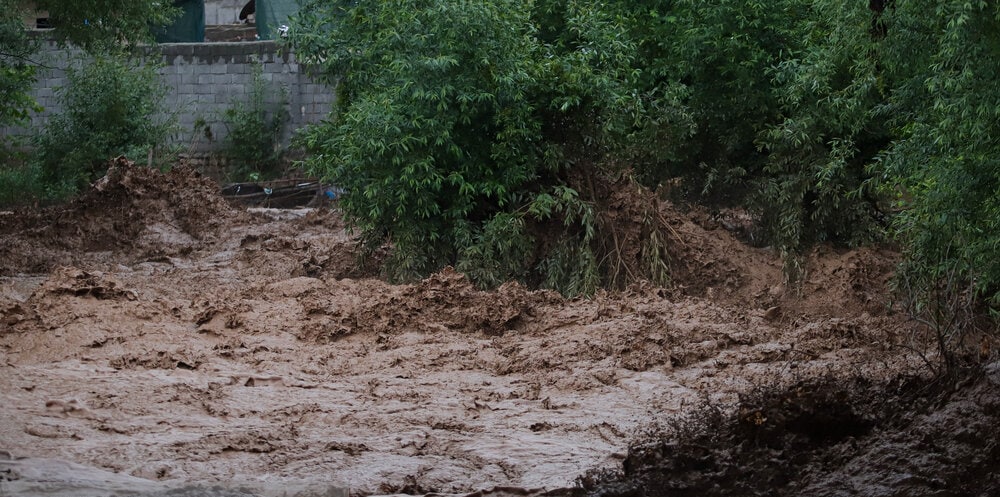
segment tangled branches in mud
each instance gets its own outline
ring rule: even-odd
[[[659,199],[624,173],[615,177],[605,173],[591,173],[572,178],[570,185],[559,186],[537,194],[531,202],[515,212],[497,215],[460,254],[457,267],[481,286],[492,287],[512,279],[520,280],[532,286],[553,289],[567,296],[591,295],[599,288],[622,289],[637,281],[649,281],[665,287],[670,281],[669,233],[681,240],[662,216]]]
[[[997,355],[997,322],[991,318],[976,290],[975,283],[964,279],[954,264],[941,263],[936,274],[926,278],[927,271],[918,271],[908,266],[913,261],[907,261],[897,275],[895,285],[903,307],[909,316],[920,325],[914,328],[908,348],[919,354],[936,376],[955,376],[976,365],[989,360]],[[929,353],[919,344],[933,343],[933,351]]]

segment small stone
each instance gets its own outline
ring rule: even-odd
[[[764,312],[763,317],[767,321],[773,321],[781,317],[781,310],[779,306],[774,306],[769,308]]]

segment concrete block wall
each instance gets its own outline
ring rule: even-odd
[[[39,64],[36,68],[36,81],[31,94],[43,110],[39,113],[32,115],[32,127],[44,124],[50,116],[56,113],[59,108],[57,92],[68,84],[67,69],[81,56],[81,51],[73,49],[60,49],[53,43],[47,43],[34,60]],[[28,130],[15,128],[11,129],[0,128],[1,130],[10,134],[27,134]]]
[[[248,0],[205,0],[205,25],[222,25],[238,23],[238,15]]]
[[[280,104],[283,92],[290,119],[284,136],[286,145],[294,131],[310,123],[318,122],[328,115],[334,102],[334,89],[311,78],[306,67],[298,62],[293,53],[281,51],[274,41],[162,44],[150,49],[149,56],[162,62],[159,72],[167,89],[165,108],[177,119],[179,130],[174,139],[193,153],[209,153],[219,150],[228,131],[222,117],[235,101],[243,101],[248,97],[255,75],[255,68],[259,68],[262,79],[268,83],[268,103]],[[56,93],[57,89],[68,84],[66,69],[79,54],[49,45],[42,55],[46,67],[40,67],[33,95],[44,110],[32,117],[31,128],[41,127],[50,117],[61,111]],[[21,128],[0,129],[0,133],[10,135],[26,135],[32,130]],[[197,121],[203,121],[211,132],[206,134],[204,128],[194,129]]]
[[[268,86],[268,105],[279,104],[283,98],[290,118],[285,137],[287,142],[293,131],[327,116],[333,104],[334,92],[330,87],[314,81],[292,53],[279,51],[277,44],[271,41],[255,42],[168,44],[158,46],[165,65],[160,72],[171,92],[166,96],[167,107],[177,111],[182,134],[186,132],[195,152],[211,151],[216,148],[228,131],[222,118],[226,110],[232,107],[234,102],[246,100],[252,88],[256,69]],[[194,124],[201,120],[208,124],[213,140],[208,142],[202,129],[195,129]]]

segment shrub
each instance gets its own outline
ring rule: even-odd
[[[1000,70],[1000,6],[992,2],[964,2],[951,0],[940,2],[904,2],[887,11],[884,63],[894,87],[881,112],[892,126],[897,138],[871,167],[886,195],[892,197],[897,214],[891,227],[903,250],[904,261],[897,273],[897,282],[913,315],[928,324],[938,337],[939,351],[947,366],[956,366],[965,340],[984,330],[968,317],[990,310],[995,319],[1000,311],[1000,141],[1000,93],[997,89],[997,76]]]
[[[165,4],[162,0],[94,1],[38,0],[31,2],[16,0],[0,0],[0,126],[23,122],[32,110],[37,110],[37,104],[29,93],[34,80],[35,68],[38,64],[36,50],[39,44],[25,29],[24,19],[35,10],[48,12],[49,22],[58,27],[49,33],[64,44],[71,43],[87,50],[95,50],[101,47],[145,42],[152,39],[150,29],[166,25],[179,13],[178,9]]]
[[[804,24],[811,42],[797,53],[786,55],[771,72],[782,114],[778,121],[768,124],[759,134],[757,144],[767,155],[762,174],[754,179],[756,194],[750,199],[771,242],[786,255],[786,268],[794,266],[794,256],[804,248],[818,242],[830,241],[854,246],[883,236],[879,195],[871,183],[872,176],[867,167],[891,140],[890,131],[876,111],[886,95],[885,80],[880,62],[881,41],[869,31],[874,14],[867,6],[832,2],[814,3],[812,18]]]
[[[40,178],[50,196],[55,198],[71,195],[103,173],[103,164],[109,159],[123,154],[141,160],[146,158],[151,150],[164,143],[170,135],[173,125],[169,120],[157,120],[157,116],[165,115],[162,101],[166,92],[153,66],[119,55],[105,54],[79,60],[68,71],[69,84],[57,90],[62,113],[51,118],[36,137],[34,145],[35,154],[34,161],[40,172]]]
[[[283,151],[282,140],[285,128],[289,120],[287,89],[281,87],[276,93],[268,82],[264,80],[260,66],[255,66],[252,83],[248,93],[244,96],[233,100],[230,108],[225,111],[223,121],[227,129],[227,134],[223,140],[223,154],[229,163],[230,170],[237,180],[269,178],[280,174],[279,167]]]
[[[349,191],[340,203],[350,224],[360,231],[363,244],[372,251],[388,241],[393,249],[385,267],[392,280],[412,280],[454,263],[482,286],[516,279],[556,289],[568,295],[588,294],[610,281],[597,230],[600,213],[594,192],[580,194],[581,178],[592,178],[616,151],[625,149],[625,138],[636,131],[647,106],[630,88],[637,74],[632,67],[634,47],[618,18],[589,2],[569,0],[479,2],[412,0],[365,2],[313,0],[304,7],[292,31],[297,54],[338,87],[338,106],[329,121],[308,128],[303,137],[311,170]]]
[[[352,5],[347,2],[315,2],[303,11],[302,27],[294,29],[298,54],[321,66],[323,73],[338,84],[338,111],[331,121],[308,129],[303,141],[312,154],[307,165],[350,193],[340,203],[347,217],[360,231],[369,249],[391,240],[394,250],[387,266],[394,280],[414,279],[455,261],[461,242],[475,239],[482,223],[489,221],[499,209],[510,206],[535,174],[533,142],[540,130],[526,92],[535,84],[529,14],[522,1],[477,2],[396,0]],[[336,30],[317,29],[339,19]]]
[[[32,165],[16,163],[7,158],[0,167],[0,206],[11,206],[28,204],[42,197],[44,192],[41,186],[38,168]]]

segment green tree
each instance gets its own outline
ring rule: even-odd
[[[68,85],[57,90],[62,109],[61,113],[50,118],[35,141],[33,161],[39,168],[41,181],[49,191],[48,195],[59,198],[74,193],[103,173],[107,159],[120,155],[146,157],[149,150],[165,142],[173,128],[170,118],[158,119],[152,116],[164,115],[163,100],[166,91],[154,67],[137,60],[114,55],[101,55],[86,58],[67,71]]]
[[[740,204],[748,191],[745,184],[761,174],[767,157],[755,143],[762,128],[780,121],[780,89],[771,76],[773,69],[790,55],[802,50],[809,38],[805,22],[813,17],[812,2],[803,0],[781,0],[773,3],[748,0],[726,0],[708,3],[691,0],[677,0],[672,2],[643,1],[618,3],[613,6],[625,20],[639,48],[637,68],[641,70],[639,90],[659,97],[655,106],[675,115],[678,108],[683,109],[689,120],[670,123],[667,135],[683,139],[646,141],[653,147],[636,166],[647,184],[654,187],[662,180],[678,177],[687,178],[689,191]]]
[[[530,23],[524,1],[479,2],[395,0],[365,3],[308,1],[294,33],[297,52],[308,61],[320,64],[325,74],[338,83],[338,109],[334,121],[309,129],[304,141],[313,155],[309,165],[351,193],[341,201],[349,220],[361,231],[369,248],[390,239],[394,246],[390,269],[396,279],[412,279],[455,261],[459,240],[470,240],[475,223],[488,219],[498,208],[511,204],[524,183],[533,178],[531,140],[538,131],[525,90],[533,85]],[[337,20],[335,30],[309,28],[326,25]]]
[[[110,0],[35,0],[34,5],[41,11],[48,11],[51,24],[55,29],[50,33],[62,43],[75,45],[91,51],[105,51],[152,40],[150,27],[167,25],[178,11],[160,0],[134,0],[130,1]],[[0,0],[0,126],[23,121],[37,105],[28,94],[38,62],[36,53],[38,41],[28,36],[23,22],[26,2],[19,0]]]
[[[635,2],[619,7],[640,47],[641,90],[674,96],[675,102],[666,101],[667,110],[681,107],[691,119],[693,132],[686,140],[646,140],[656,148],[636,165],[650,187],[670,178],[682,177],[688,198],[745,207],[754,212],[762,239],[784,251],[793,276],[797,252],[817,241],[860,242],[877,235],[877,194],[863,188],[870,177],[865,167],[888,142],[888,132],[873,113],[883,96],[877,75],[877,41],[871,33],[872,14],[867,5],[840,2],[728,0],[710,3],[680,0],[666,4],[659,2]]]
[[[906,253],[903,276],[914,280],[909,288],[922,291],[925,301],[941,283],[956,275],[969,284],[954,291],[970,289],[1000,311],[1000,188],[1000,89],[996,86],[1000,69],[1000,6],[996,2],[951,0],[940,2],[923,1],[901,2],[886,11],[885,65],[894,84],[891,95],[881,112],[892,126],[895,140],[872,170],[884,179],[881,186],[895,198],[898,211],[893,227]]]
[[[391,241],[394,250],[387,266],[393,279],[414,279],[448,264],[457,264],[482,284],[494,284],[516,277],[573,293],[592,293],[599,283],[595,199],[581,194],[572,182],[608,159],[641,119],[644,104],[630,91],[635,75],[631,63],[634,47],[620,22],[591,2],[506,0],[488,2],[409,0],[358,3],[345,1],[313,0],[306,3],[292,30],[296,53],[338,86],[338,105],[329,122],[309,128],[303,136],[312,169],[350,192],[341,202],[346,215],[369,249]],[[542,244],[539,234],[552,239]]]
[[[14,0],[0,0],[0,127],[22,122],[28,117],[29,111],[35,108],[36,104],[27,93],[34,79],[35,67],[32,60],[34,47],[23,26],[22,13],[19,3]]]
[[[785,55],[770,72],[778,97],[779,119],[759,130],[757,143],[766,158],[762,174],[755,178],[756,193],[751,200],[770,241],[784,253],[789,276],[797,274],[796,253],[816,242],[829,241],[850,244],[865,243],[881,236],[880,199],[870,182],[872,178],[867,167],[891,141],[889,129],[877,111],[889,91],[882,61],[882,38],[872,30],[875,14],[868,5],[838,2],[815,2],[809,18],[802,23],[809,42],[799,50]]]
[[[151,28],[165,26],[179,11],[161,0],[82,0],[78,1],[36,0],[33,5],[40,11],[48,11],[50,23],[56,29],[47,33],[62,44],[78,46],[93,54],[121,52],[137,44],[152,41]],[[100,122],[93,128],[78,128],[79,134],[64,136],[67,141],[55,140],[55,128],[61,126],[68,130],[67,119],[77,119],[63,116],[51,124],[43,141],[56,149],[44,151],[45,170],[40,170],[38,163],[26,165],[12,158],[10,137],[0,137],[0,203],[8,204],[26,201],[49,190],[49,194],[70,192],[92,173],[91,156],[82,164],[57,164],[52,158],[63,153],[63,159],[86,156],[94,151],[97,142],[127,141],[139,145],[134,139],[137,133],[150,132],[150,126],[136,120],[138,128],[120,129],[126,138],[110,138]],[[32,111],[41,110],[28,92],[35,81],[36,69],[42,61],[37,53],[39,38],[29,36],[22,19],[27,17],[26,2],[19,0],[0,0],[0,126],[23,125]],[[120,94],[123,88],[90,86],[97,93],[83,96],[83,101],[94,97],[95,102],[106,102],[109,95]],[[81,144],[81,149],[70,153],[67,149],[71,143]],[[148,71],[130,66],[138,71],[137,75],[147,75]],[[121,113],[134,112],[136,109],[120,109]],[[56,172],[66,173],[65,177],[53,177]],[[104,75],[94,75],[104,82],[108,82]],[[48,179],[49,184],[41,185],[42,178]],[[106,135],[102,140],[95,137],[102,134]],[[121,68],[112,64],[104,67]],[[148,97],[158,95],[154,90]],[[148,109],[144,104],[137,109]]]

